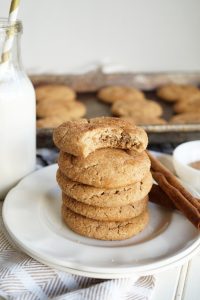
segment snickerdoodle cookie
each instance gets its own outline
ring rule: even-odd
[[[158,117],[154,117],[148,116],[136,115],[138,116],[135,116],[127,119],[131,120],[129,119],[131,119],[134,124],[139,125],[162,125],[167,123],[167,121],[162,118]]]
[[[100,118],[94,118],[89,120],[85,119],[62,123],[59,127],[54,130],[53,137],[54,142],[57,147],[63,151],[72,154],[76,156],[81,156],[85,157],[92,152],[98,149],[105,148],[115,148],[135,150],[135,151],[140,152],[145,151],[148,141],[147,134],[143,129],[136,126],[131,121],[123,120],[118,118],[106,117],[102,117]]]
[[[103,101],[108,103],[112,103],[119,100],[125,101],[123,100],[139,100],[144,98],[144,94],[142,92],[135,88],[122,86],[110,86],[108,87],[102,88],[98,93],[98,98]]]
[[[169,122],[171,123],[178,124],[195,124],[200,123],[200,112],[190,112],[186,113],[178,114],[172,117]]]
[[[57,181],[62,191],[68,196],[88,205],[103,207],[113,207],[122,206],[130,204],[133,204],[139,200],[144,198],[149,192],[152,186],[152,181],[153,183],[152,177],[149,171],[146,176],[142,179],[134,184],[118,188],[112,189],[113,188],[107,189],[99,188],[83,184],[73,181],[68,178],[58,169],[57,174]]]
[[[86,111],[86,108],[84,104],[78,101],[71,101],[65,103],[61,102],[57,103],[50,102],[52,103],[44,102],[45,103],[41,102],[37,105],[36,111],[37,109],[37,116],[41,118],[50,117],[56,116],[59,117],[65,118],[65,120],[71,120],[79,118],[85,115]]]
[[[151,116],[152,118],[161,116],[163,112],[162,108],[159,104],[154,101],[146,99],[145,100],[139,101],[134,101],[130,100],[126,101],[116,101],[112,106],[112,113],[117,116],[134,118],[135,117],[142,118]]]
[[[78,234],[92,238],[103,240],[123,240],[131,237],[137,234],[143,230],[147,225],[149,221],[149,214],[147,210],[138,216],[134,218],[130,219],[126,221],[117,222],[113,221],[100,221],[85,217],[81,215],[74,212],[63,205],[62,208],[62,214],[63,220],[68,226],[71,229]]]
[[[77,157],[61,151],[59,156],[58,163],[61,170],[65,175],[74,181],[93,186],[103,188],[115,188],[129,185],[142,180],[149,171],[150,169],[150,161],[146,152],[139,153],[139,154],[134,151],[126,151],[118,149],[107,148],[101,149],[95,151],[90,154],[85,158]]]
[[[59,100],[63,99],[70,100],[74,100],[76,97],[76,95],[74,91],[70,88],[65,85],[60,84],[54,85],[56,84],[47,84],[36,87],[35,91],[36,93],[36,98],[38,102],[48,99],[49,100],[53,99],[54,100]]]
[[[199,89],[197,87],[190,85],[173,84],[169,84],[161,87],[157,90],[157,96],[162,99],[170,102],[174,102],[180,100],[184,97],[190,96],[192,94],[199,93]]]
[[[74,199],[64,194],[63,194],[62,198],[63,202],[64,207],[65,206],[74,212],[83,216],[93,219],[103,221],[125,221],[132,218],[136,217],[146,210],[148,201],[148,195],[144,198],[139,200],[133,204],[131,204],[123,206],[113,207],[99,207],[85,204]]]
[[[182,101],[179,102],[174,105],[174,111],[178,113],[196,112],[200,112],[200,93],[199,93],[186,98],[183,98]]]
[[[37,124],[37,128],[54,128],[58,126],[64,122],[66,120],[65,117],[59,116],[53,116],[51,117],[42,118],[38,120],[37,119],[36,126]]]

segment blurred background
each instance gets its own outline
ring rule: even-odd
[[[24,64],[29,73],[48,72],[66,73],[76,71],[85,66],[100,62],[113,63],[125,70],[142,71],[155,71],[186,70],[191,71],[200,70],[200,38],[199,34],[200,24],[200,0],[89,0],[31,0],[27,1],[21,0],[19,18],[23,20],[24,30],[22,45]],[[0,16],[8,16],[10,0],[0,1]]]

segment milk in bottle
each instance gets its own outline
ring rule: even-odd
[[[35,95],[33,87],[30,81],[23,70],[20,57],[20,41],[19,41],[22,29],[22,24],[18,21],[13,27],[15,32],[12,50],[9,56],[9,62],[5,64],[3,63],[0,64],[0,199],[3,199],[9,190],[23,177],[35,169],[36,151],[36,136],[35,113]],[[0,48],[2,53],[3,46],[5,39],[6,32],[11,25],[4,19],[0,19]]]

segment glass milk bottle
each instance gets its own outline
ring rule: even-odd
[[[10,31],[13,35],[13,40],[11,52],[3,54],[9,57],[8,62],[0,63],[0,199],[3,199],[9,190],[23,177],[35,169],[36,157],[36,147],[35,94],[33,87],[22,66],[20,52],[20,38],[22,31],[22,24],[18,21],[13,25],[9,24],[6,19],[0,19],[0,58],[2,59],[2,52],[6,52],[4,48],[6,36]]]

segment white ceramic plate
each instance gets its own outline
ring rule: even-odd
[[[100,241],[83,237],[73,232],[64,225],[60,217],[61,196],[55,180],[55,173],[58,165],[54,165],[42,169],[33,173],[21,181],[8,195],[3,206],[3,217],[5,225],[10,235],[23,250],[40,261],[63,270],[74,273],[80,272],[86,276],[105,278],[120,277],[129,276],[134,273],[142,274],[154,272],[184,261],[188,257],[197,251],[200,244],[200,238],[197,230],[180,214],[176,212],[172,213],[156,205],[150,203],[150,222],[147,228],[141,233],[135,237],[124,241]]]
[[[16,244],[22,251],[26,252],[26,253],[42,263],[56,269],[76,275],[94,278],[108,279],[121,278],[125,278],[135,276],[133,275],[139,276],[143,276],[155,274],[162,272],[183,264],[199,252],[199,246],[198,246],[189,253],[188,253],[180,259],[179,259],[174,262],[170,264],[166,264],[166,266],[158,267],[155,268],[148,271],[142,272],[138,272],[136,273],[132,271],[133,272],[127,273],[104,273],[88,272],[69,268],[58,265],[53,264],[48,261],[42,260],[41,258],[34,255],[28,251],[26,250],[16,242]]]

